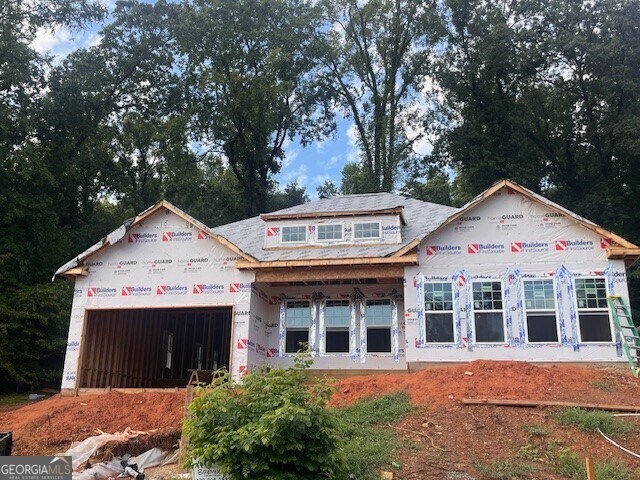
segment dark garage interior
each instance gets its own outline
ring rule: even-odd
[[[210,308],[180,308],[91,310],[87,312],[85,329],[79,367],[79,388],[141,388],[186,387],[192,369],[203,370],[214,370],[225,367],[229,370],[232,311],[231,306]]]

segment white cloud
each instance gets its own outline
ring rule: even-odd
[[[311,186],[317,186],[323,184],[327,181],[332,179],[331,175],[325,174],[323,175],[318,175],[313,178]]]
[[[307,187],[309,178],[308,173],[308,167],[303,164],[297,168],[290,171],[283,175],[284,184],[295,182],[301,187]]]
[[[348,145],[349,147],[347,154],[347,158],[348,162],[352,163],[357,162],[360,158],[360,152],[358,144],[359,138],[357,128],[355,124],[351,123],[347,130]]]
[[[38,53],[49,53],[59,48],[64,44],[68,43],[72,38],[71,32],[66,28],[59,28],[54,30],[42,28],[39,28],[31,45]],[[72,46],[69,50],[73,50]]]
[[[342,159],[342,155],[339,154],[331,156],[328,162],[328,166],[331,167],[335,167]]]
[[[324,140],[320,140],[315,142],[314,145],[317,152],[321,153],[325,151],[327,141],[326,139]]]
[[[285,156],[282,161],[281,169],[282,168],[283,169],[287,168],[293,164],[294,162],[298,157],[300,153],[300,149],[291,148],[290,150],[286,151]]]

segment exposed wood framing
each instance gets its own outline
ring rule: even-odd
[[[281,282],[300,282],[332,280],[376,278],[402,278],[404,275],[404,267],[395,265],[383,266],[376,265],[374,266],[357,266],[353,267],[343,266],[338,266],[330,268],[321,267],[313,268],[301,268],[260,270],[256,272],[255,281],[268,283]]]
[[[297,213],[286,213],[280,214],[276,213],[270,214],[264,214],[260,215],[261,219],[266,221],[273,220],[311,219],[324,218],[352,217],[357,216],[388,215],[400,214],[403,224],[407,224],[402,215],[404,207],[402,206],[398,206],[392,208],[375,210],[361,211],[354,210],[352,211],[315,212]]]
[[[197,345],[202,345],[203,369],[229,368],[232,349],[231,328],[232,330],[232,308],[209,307],[204,309],[185,308],[163,309],[125,309],[93,310],[88,312],[85,320],[84,337],[75,389],[90,388],[140,388],[185,386],[188,378],[187,370],[195,366]],[[173,334],[173,344],[171,368],[165,368],[165,350],[164,345],[166,332]]]
[[[238,261],[235,268],[242,269],[286,268],[295,267],[317,267],[347,265],[418,265],[418,254],[411,254],[400,257],[371,257],[355,258],[323,259],[300,260],[280,261],[258,262]]]
[[[640,406],[625,406],[619,405],[597,404],[575,402],[555,401],[531,400],[485,399],[462,398],[462,405],[489,405],[498,406],[521,407],[557,406],[564,407],[574,407],[592,410],[597,410],[631,412],[635,413],[640,412]]]
[[[89,272],[88,268],[85,266],[79,266],[66,271],[60,276],[70,277],[83,276],[87,276]]]
[[[623,259],[627,268],[631,267],[635,263],[640,259],[640,248],[629,248],[621,246],[609,246],[606,250],[608,259]]]

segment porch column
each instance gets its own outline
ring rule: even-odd
[[[392,316],[391,320],[392,326],[392,352],[394,361],[397,362],[399,361],[399,335],[398,312],[398,308],[397,304],[398,294],[395,288],[391,293],[391,302]]]
[[[278,356],[282,358],[285,354],[286,348],[286,305],[285,307],[286,298],[283,293],[279,298],[280,307],[279,310],[279,339]]]

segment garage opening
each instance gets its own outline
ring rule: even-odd
[[[190,370],[214,370],[225,367],[229,370],[232,310],[230,306],[211,308],[97,310],[88,312],[80,362],[79,388],[140,388],[185,387],[190,376]]]

